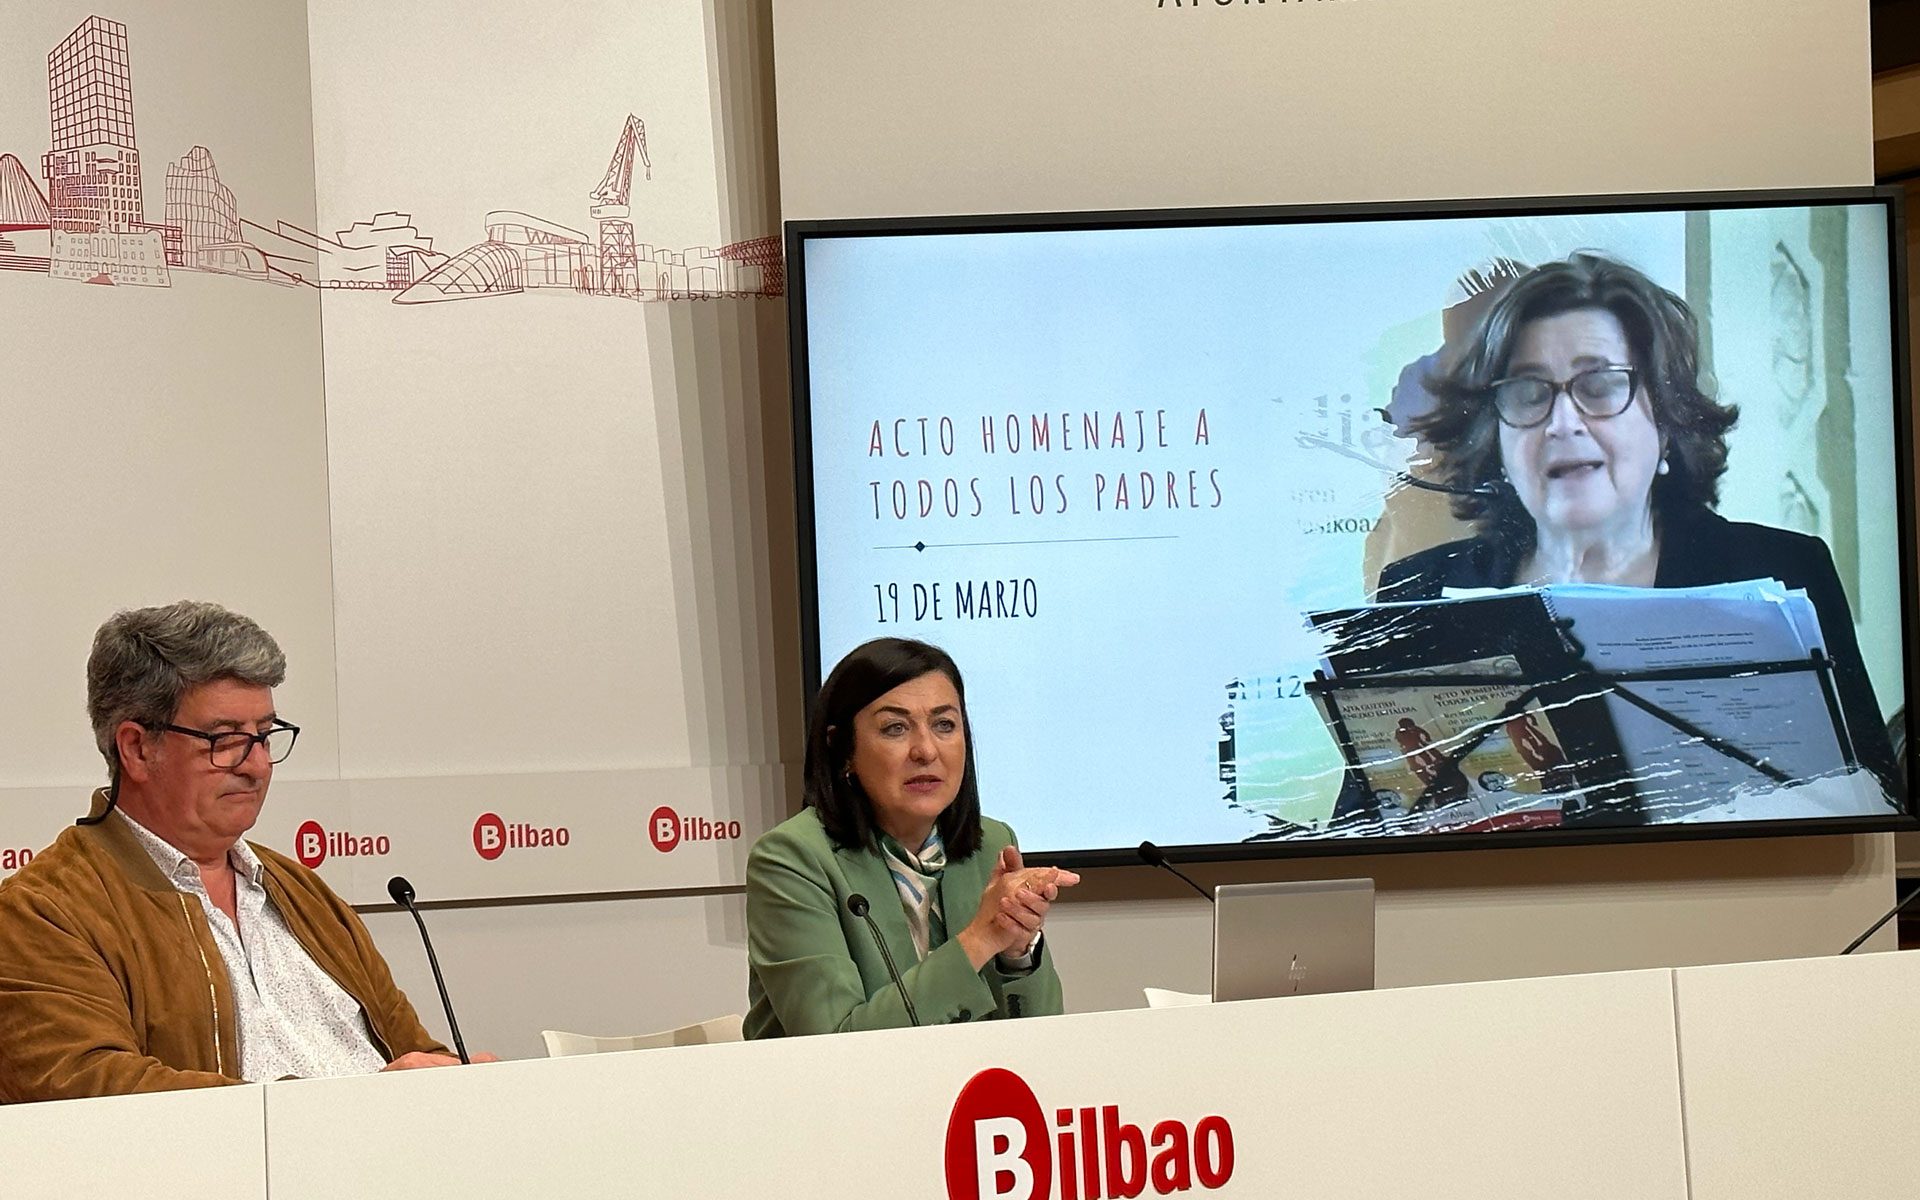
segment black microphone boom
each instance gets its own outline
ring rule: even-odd
[[[1889,921],[1920,899],[1920,886],[1916,888],[1844,949],[1839,954],[1844,955],[1850,954],[1860,946]]]
[[[846,906],[849,913],[865,922],[876,945],[879,949],[888,973],[900,995],[907,1014],[914,1027],[919,1027],[921,1023],[907,989],[877,925],[871,916],[869,903],[863,894],[853,893],[847,897]]]
[[[471,1061],[465,1047],[437,958],[423,919],[415,905],[415,890],[405,877],[395,876],[389,880],[388,891],[391,898],[410,913],[418,926],[459,1059],[465,1065]]]
[[[1136,850],[1140,858],[1146,865],[1167,870],[1183,881],[1211,903],[1216,902],[1214,895],[1203,888],[1169,861],[1162,850],[1150,841],[1143,841]]]

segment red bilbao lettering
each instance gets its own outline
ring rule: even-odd
[[[682,817],[672,808],[664,805],[653,810],[648,821],[648,835],[655,849],[663,853],[670,852],[683,842],[737,840],[743,836],[743,824],[738,821],[721,821],[693,815]]]
[[[309,820],[301,825],[295,834],[295,857],[309,869],[317,868],[330,857],[385,856],[391,853],[390,839],[385,836],[357,836],[345,831],[327,832],[317,821]]]
[[[1131,1200],[1145,1193],[1168,1195],[1193,1189],[1214,1190],[1225,1186],[1234,1171],[1232,1128],[1223,1116],[1205,1116],[1191,1127],[1177,1119],[1161,1120],[1147,1133],[1138,1125],[1122,1120],[1118,1105],[1058,1108],[1050,1131],[1032,1089],[1014,1072],[995,1068],[976,1074],[957,1098],[946,1133],[945,1164],[949,1200]]]
[[[568,827],[543,827],[523,822],[507,823],[495,813],[484,813],[476,820],[472,832],[473,847],[479,856],[489,861],[497,859],[507,850],[560,848],[570,844],[571,835]]]
[[[11,872],[25,867],[34,858],[34,852],[29,848],[20,848],[0,849],[0,871]]]

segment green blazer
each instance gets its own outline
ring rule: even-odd
[[[1042,941],[1036,966],[1020,974],[1004,973],[994,959],[976,973],[958,940],[950,937],[919,962],[894,881],[877,849],[845,850],[834,844],[810,806],[761,837],[750,852],[746,876],[750,1008],[743,1027],[747,1039],[907,1026],[911,1023],[865,920],[852,916],[845,907],[850,894],[864,895],[923,1025],[1062,1013],[1062,987]],[[956,933],[970,922],[1002,848],[1015,842],[1012,831],[1004,823],[983,818],[983,845],[968,859],[947,863],[939,883],[946,928]]]

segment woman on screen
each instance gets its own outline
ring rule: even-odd
[[[1061,1013],[1062,989],[1041,937],[1051,901],[1080,878],[1070,870],[1025,867],[1008,826],[981,815],[964,688],[958,668],[944,651],[922,642],[882,637],[854,649],[829,674],[810,715],[802,811],[761,837],[749,855],[746,882],[750,1004],[744,1035],[754,1038]]]
[[[1536,267],[1514,282],[1482,317],[1471,344],[1450,371],[1427,382],[1439,404],[1419,428],[1436,452],[1438,473],[1453,493],[1455,514],[1476,526],[1477,535],[1407,556],[1384,569],[1377,600],[1437,599],[1443,589],[1580,582],[1655,587],[1682,587],[1769,577],[1807,591],[1819,618],[1845,719],[1859,758],[1897,796],[1891,746],[1858,648],[1852,615],[1826,545],[1817,538],[1757,524],[1729,521],[1714,511],[1728,455],[1724,437],[1739,415],[1700,390],[1698,325],[1685,303],[1636,269],[1598,254],[1584,252]]]

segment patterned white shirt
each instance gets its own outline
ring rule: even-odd
[[[235,875],[238,927],[215,905],[205,887],[196,863],[120,810],[140,844],[179,891],[199,900],[223,959],[235,1000],[243,1079],[259,1083],[287,1077],[324,1077],[375,1073],[386,1065],[358,1003],[324,972],[292,934],[261,882],[264,866],[243,839],[228,852]]]

